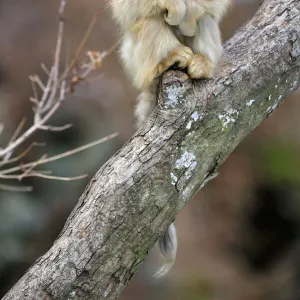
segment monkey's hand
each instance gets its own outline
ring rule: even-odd
[[[181,34],[188,37],[192,37],[196,35],[197,29],[197,20],[195,19],[192,19],[188,20],[183,20],[183,21],[179,26],[179,30]]]
[[[210,78],[213,76],[214,68],[215,70],[215,65],[204,56],[200,54],[195,54],[197,55],[193,55],[193,56],[189,63],[188,68],[188,73],[190,77],[195,79],[198,78]]]
[[[186,12],[186,6],[184,1],[180,0],[163,0],[163,1],[162,5],[165,10],[165,17],[164,15],[165,20],[168,24],[172,26],[176,26],[180,24],[183,20],[185,16]]]
[[[168,69],[176,63],[178,63],[179,68],[184,68],[188,66],[191,62],[193,55],[193,54],[192,50],[188,47],[181,45],[180,45],[170,52],[166,58],[158,64],[157,69],[157,77],[159,76]]]

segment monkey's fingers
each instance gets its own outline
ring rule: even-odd
[[[179,26],[179,30],[181,34],[185,36],[192,37],[196,35],[197,29],[197,24],[196,19],[192,19],[190,20],[184,20]]]
[[[188,66],[188,73],[190,77],[195,79],[198,78],[211,78],[213,74],[214,69],[214,65],[206,58],[203,56],[199,54],[192,56],[192,58]]]
[[[179,68],[184,68],[188,66],[193,56],[193,54],[192,50],[188,47],[181,45],[170,52],[168,56],[158,65],[157,69],[158,73],[157,76],[159,76],[168,69],[176,63],[178,63]]]
[[[184,18],[186,13],[186,6],[184,1],[180,0],[174,1],[168,1],[166,2],[170,5],[166,5],[165,20],[168,24],[172,26],[176,26],[180,24]]]

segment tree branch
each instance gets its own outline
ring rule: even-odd
[[[117,299],[157,239],[174,219],[176,215],[208,180],[214,176],[223,162],[240,141],[276,109],[291,90],[295,90],[300,84],[300,6],[299,0],[266,0],[259,11],[248,24],[226,43],[224,59],[218,74],[210,81],[191,81],[181,72],[170,71],[163,77],[158,106],[152,115],[138,132],[125,144],[123,148],[102,167],[88,185],[68,220],[61,234],[48,252],[38,260],[3,299],[7,300],[42,299]]]

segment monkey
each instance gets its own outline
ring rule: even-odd
[[[173,34],[184,46],[188,46],[193,53],[189,58],[187,54],[184,58],[180,57],[183,53],[176,48],[173,51],[166,53],[163,47],[158,48],[163,50],[160,54],[167,57],[157,65],[157,77],[161,74],[177,61],[180,68],[187,67],[189,76],[195,79],[200,78],[204,78],[208,79],[212,77],[217,64],[221,57],[223,50],[220,31],[219,24],[229,7],[231,0],[185,0],[186,8],[185,7],[186,14],[178,26],[168,26],[168,20],[166,19],[166,28],[171,29]],[[157,85],[158,81],[156,77],[152,82],[144,87],[142,91],[137,98],[137,103],[135,113],[137,127],[141,127],[140,126],[153,110],[156,104],[157,96]],[[191,53],[186,48],[186,53]],[[143,56],[148,56],[146,51]],[[148,43],[151,48],[151,42]],[[158,28],[157,32],[161,32]]]
[[[120,56],[126,72],[132,80],[134,86],[141,92],[137,99],[135,114],[138,128],[154,109],[156,102],[158,77],[165,71],[177,62],[179,68],[188,68],[188,73],[191,78],[211,78],[222,53],[222,47],[219,24],[229,5],[230,0],[157,0],[150,1],[141,0],[111,0],[110,2],[114,18],[120,26],[122,34],[122,39],[120,51]]]
[[[186,68],[189,76],[194,79],[201,78],[211,78],[223,51],[219,24],[229,7],[231,0],[109,0],[113,16],[120,27],[122,35],[120,50],[120,58],[123,63],[125,71],[130,77],[135,88],[141,91],[137,99],[135,115],[138,128],[154,109],[157,99],[157,89],[159,78],[163,73],[175,64],[182,69]],[[168,273],[175,261],[177,248],[176,226],[172,223],[166,232],[158,241],[158,245],[165,262],[154,276],[161,277]]]
[[[156,89],[159,76],[176,62],[180,68],[186,68],[193,55],[192,50],[180,42],[171,27],[179,25],[182,21],[186,12],[186,5],[184,0],[110,0],[113,15],[120,27],[122,35],[122,39],[120,49],[120,57],[123,63],[125,71],[132,80],[134,87],[142,91],[138,98],[136,110],[137,126],[139,127],[154,107],[156,102]]]

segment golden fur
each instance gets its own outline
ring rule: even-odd
[[[138,126],[149,115],[156,102],[156,79],[176,62],[180,68],[187,68],[191,78],[210,78],[222,53],[222,47],[219,26],[219,22],[229,6],[230,0],[110,0],[113,16],[119,25],[122,32],[122,40],[120,52],[120,56],[126,71],[132,80],[134,86],[142,92],[138,99],[136,114]],[[138,105],[147,106],[141,109]],[[144,113],[139,115],[140,110]]]

